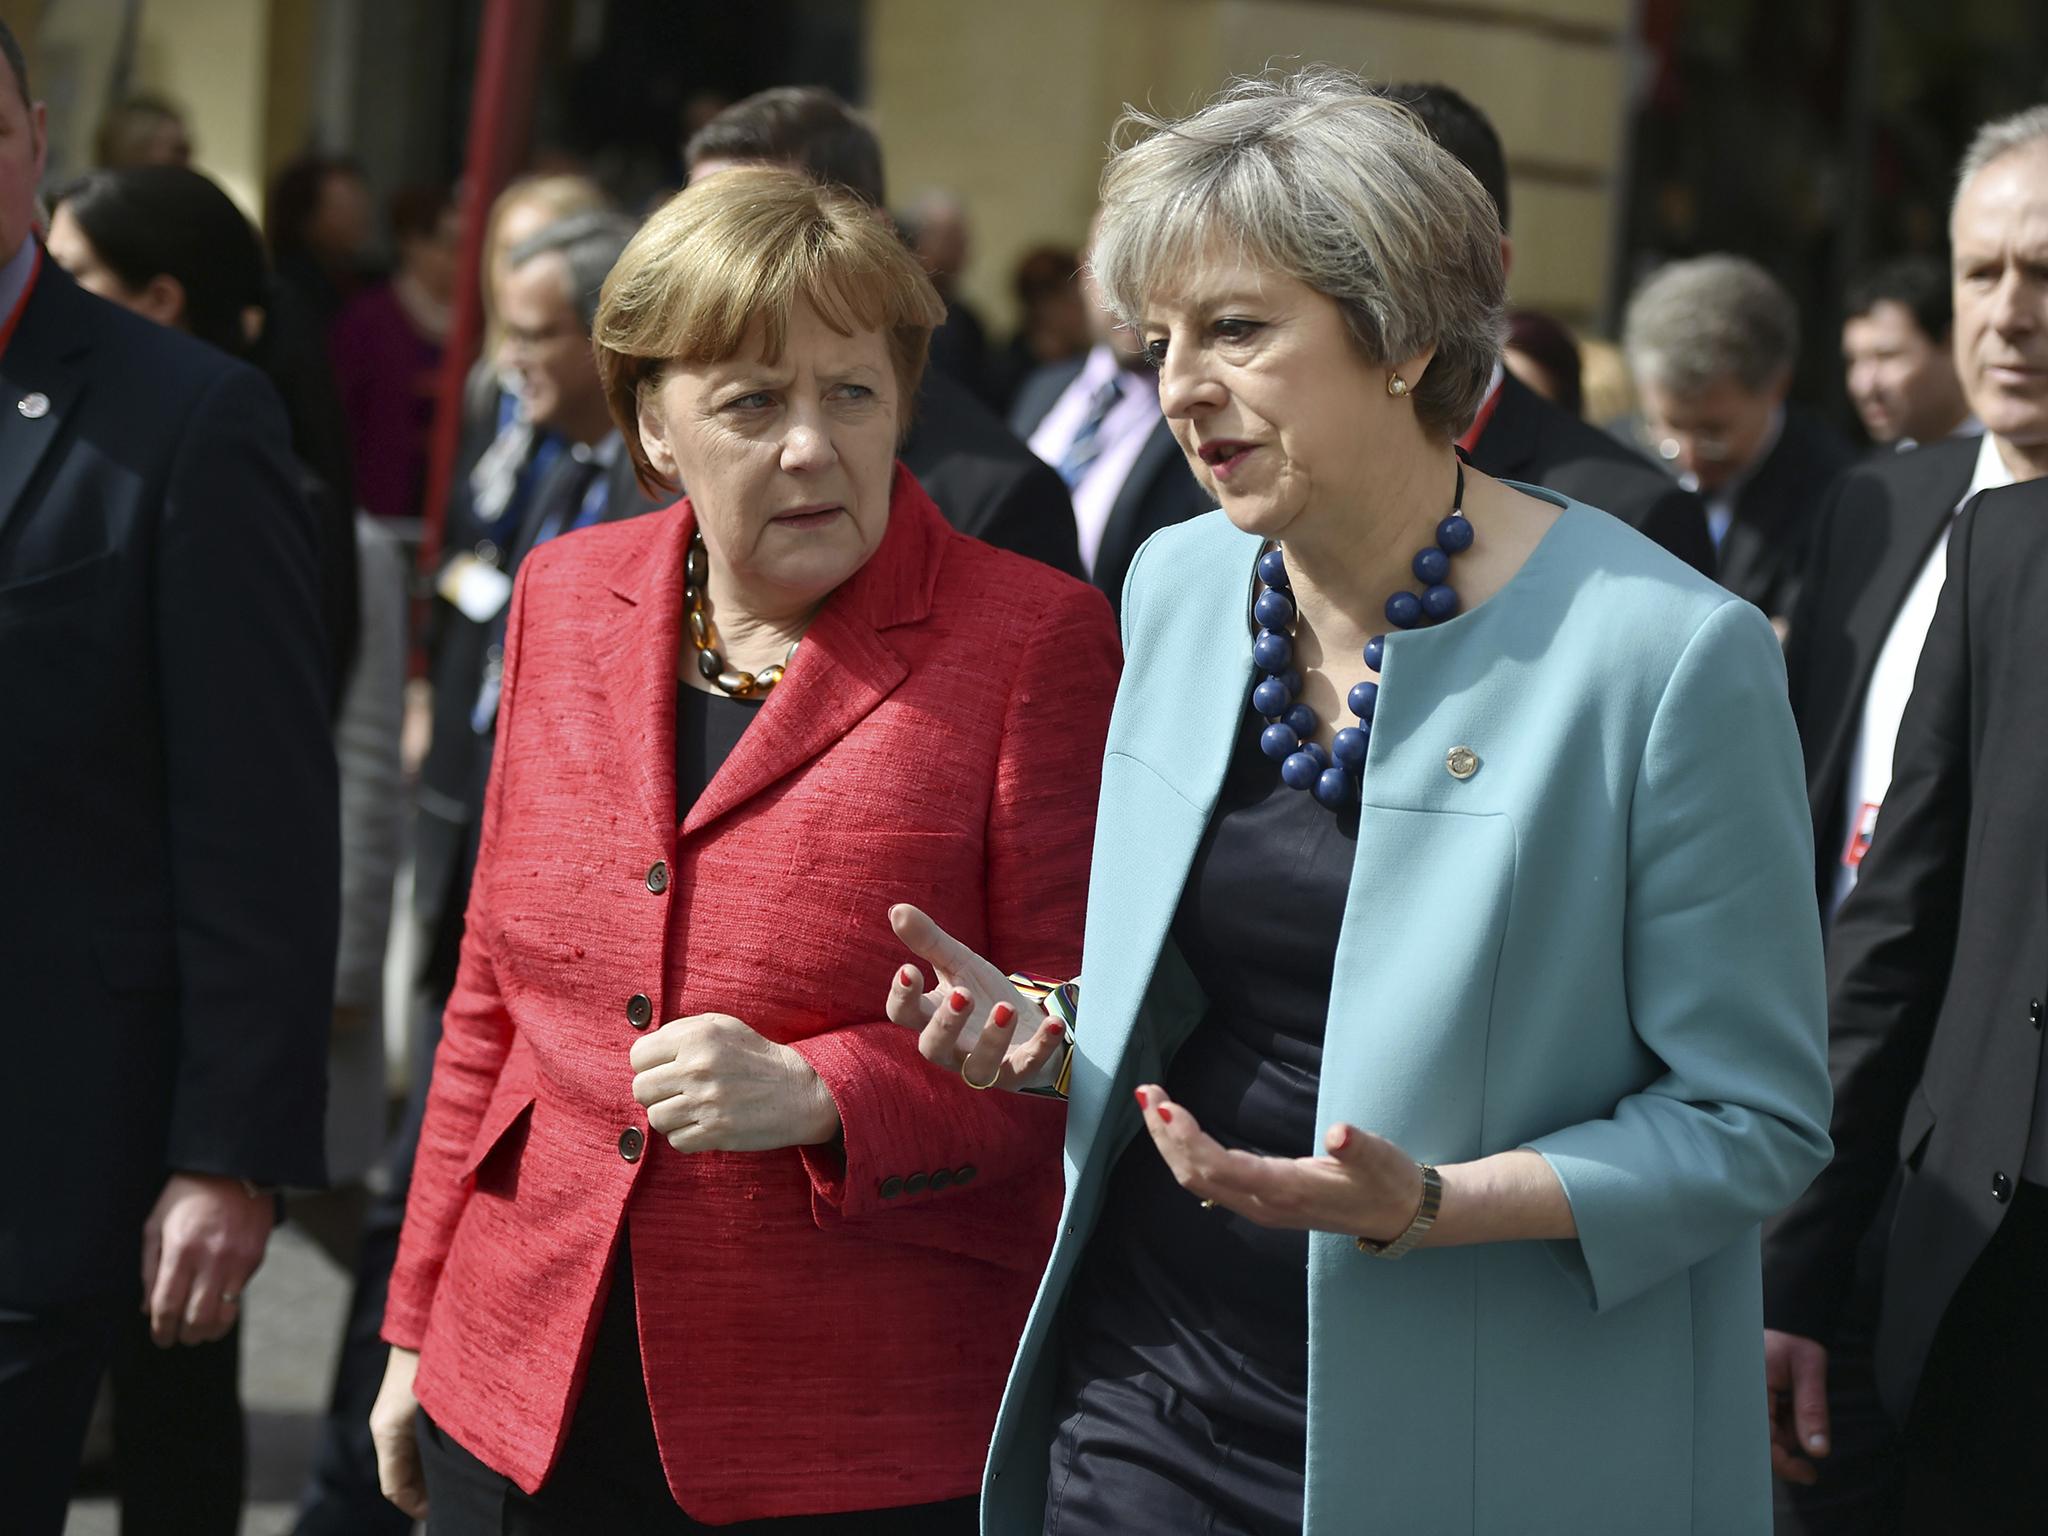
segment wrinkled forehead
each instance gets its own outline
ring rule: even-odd
[[[1213,222],[1203,225],[1189,221],[1176,229],[1139,229],[1134,238],[1107,244],[1108,226],[1098,238],[1097,252],[1107,254],[1115,272],[1107,279],[1099,268],[1094,273],[1113,311],[1139,329],[1161,329],[1232,303],[1268,301],[1278,290],[1291,284],[1270,252],[1244,234]]]

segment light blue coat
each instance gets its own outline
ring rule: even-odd
[[[1758,1224],[1801,1192],[1829,1155],[1824,990],[1803,773],[1776,639],[1763,617],[1604,513],[1537,491],[1566,509],[1519,573],[1495,598],[1440,627],[1389,636],[1327,1027],[1317,1126],[1351,1121],[1438,1165],[1528,1146],[1545,1156],[1569,1194],[1577,1240],[1422,1250],[1393,1263],[1368,1258],[1340,1234],[1310,1238],[1307,1536],[1637,1536],[1769,1532]],[[999,1414],[985,1485],[984,1530],[1006,1536],[1042,1530],[1060,1311],[1119,1154],[1142,1130],[1131,1089],[1159,1077],[1204,1004],[1167,932],[1199,839],[1217,798],[1252,680],[1247,606],[1257,542],[1214,512],[1153,537],[1132,569],[1123,612],[1127,663],[1108,741],[1093,864],[1061,1230]],[[1445,760],[1460,745],[1478,754],[1479,771],[1460,781]]]

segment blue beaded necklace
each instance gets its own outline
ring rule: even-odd
[[[1259,739],[1263,753],[1279,761],[1282,781],[1292,789],[1311,791],[1318,802],[1335,812],[1357,802],[1380,685],[1366,680],[1351,688],[1346,702],[1360,724],[1337,730],[1330,750],[1314,740],[1320,724],[1313,710],[1298,700],[1303,678],[1291,666],[1297,613],[1281,547],[1270,542],[1257,558],[1252,616],[1258,628],[1252,657],[1263,676],[1252,692],[1253,710],[1268,721]],[[1471,548],[1476,532],[1461,510],[1465,476],[1459,464],[1452,512],[1437,526],[1434,543],[1415,554],[1411,569],[1424,588],[1421,594],[1399,589],[1386,600],[1385,615],[1395,628],[1412,629],[1442,622],[1457,614],[1460,599],[1448,582],[1451,557]],[[1377,674],[1382,667],[1385,635],[1373,636],[1364,647],[1364,661]]]

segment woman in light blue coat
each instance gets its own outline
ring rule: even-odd
[[[1093,264],[1100,285],[1158,362],[1161,404],[1222,510],[1155,536],[1132,567],[1123,610],[1127,664],[1106,752],[1080,993],[1006,978],[906,907],[891,916],[940,984],[900,972],[888,1008],[968,1090],[1068,1090],[1067,1200],[993,1436],[983,1524],[997,1536],[1161,1531],[1653,1536],[1769,1530],[1757,1232],[1828,1156],[1823,986],[1801,767],[1776,643],[1765,619],[1600,511],[1464,469],[1452,447],[1491,389],[1502,324],[1501,234],[1486,194],[1403,110],[1348,76],[1245,83],[1112,157]]]

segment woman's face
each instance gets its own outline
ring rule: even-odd
[[[795,609],[819,602],[863,565],[884,537],[902,404],[885,336],[877,330],[842,337],[806,303],[793,312],[783,355],[772,364],[764,359],[758,325],[736,356],[719,364],[669,368],[659,388],[644,392],[640,412],[641,440],[653,464],[679,482],[691,498],[711,558],[754,598]]]
[[[1398,372],[1413,388],[1432,353],[1394,363],[1370,362],[1352,339],[1337,301],[1289,276],[1230,257],[1199,260],[1158,284],[1141,322],[1142,339],[1161,370],[1160,402],[1195,473],[1236,526],[1269,538],[1281,538],[1302,514],[1357,498],[1384,468],[1392,433],[1418,431],[1411,403],[1388,395],[1389,376]]]

